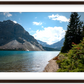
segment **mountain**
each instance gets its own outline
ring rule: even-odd
[[[35,51],[39,51],[44,50],[41,45],[37,42],[37,40],[26,31],[25,30],[20,24],[16,23],[12,22],[14,21],[8,20],[6,21],[0,22],[0,50],[22,50]]]
[[[38,40],[37,41],[38,43],[45,47],[49,45],[45,42]]]
[[[60,49],[55,48],[57,49],[54,48],[44,47],[43,48],[44,50],[49,51],[60,51]]]
[[[47,47],[52,48],[59,50],[61,50],[61,48],[63,45],[65,38],[64,38],[59,41],[51,45],[49,45],[45,42],[43,42],[39,40],[37,40],[39,44],[40,44],[44,47],[45,47],[49,48]]]
[[[54,48],[61,48],[63,45],[65,38],[64,38],[59,41],[49,46],[49,47]]]

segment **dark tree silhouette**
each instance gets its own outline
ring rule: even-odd
[[[66,32],[64,45],[61,50],[61,52],[65,52],[69,51],[72,47],[72,42],[76,43],[76,44],[80,43],[81,37],[81,32],[82,24],[83,24],[80,20],[80,15],[79,17],[78,13],[74,12],[72,13],[71,13],[69,25],[67,27],[67,31]]]

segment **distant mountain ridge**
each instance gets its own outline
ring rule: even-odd
[[[64,42],[65,38],[62,38],[61,40],[49,46],[52,48],[58,48],[62,47]]]
[[[38,43],[45,47],[49,46],[48,45],[47,43],[39,40],[37,40]]]
[[[62,38],[61,40],[51,45],[49,45],[45,42],[43,42],[39,40],[37,40],[39,44],[40,44],[45,47],[53,48],[59,50],[61,50],[61,48],[63,45],[65,38]]]
[[[21,50],[35,51],[39,51],[44,50],[41,45],[37,42],[37,40],[26,31],[25,30],[20,24],[16,23],[12,22],[14,21],[9,20],[1,22],[0,23],[0,49],[4,50],[3,49],[5,50],[6,49]]]

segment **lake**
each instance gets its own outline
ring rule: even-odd
[[[49,59],[50,60],[59,54],[60,51],[0,51],[0,72],[42,72],[47,64],[48,64]]]

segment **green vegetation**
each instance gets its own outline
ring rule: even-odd
[[[64,58],[60,60],[61,59],[57,60],[58,65],[59,63],[60,69],[58,69],[58,72],[84,72],[84,38],[83,41],[80,41],[82,42],[78,44],[72,43],[72,47],[73,46],[71,50],[70,49],[68,53],[64,53],[63,57],[64,55]],[[60,57],[59,56],[59,58],[60,58]]]
[[[56,62],[59,64],[59,68],[57,72],[84,72],[84,27],[83,22],[81,22],[79,18],[81,17],[77,14],[79,13],[74,12],[76,13],[72,13],[70,17],[70,21],[68,26],[67,29],[66,33],[65,38],[64,46],[62,47],[61,52],[58,56],[58,58]]]

